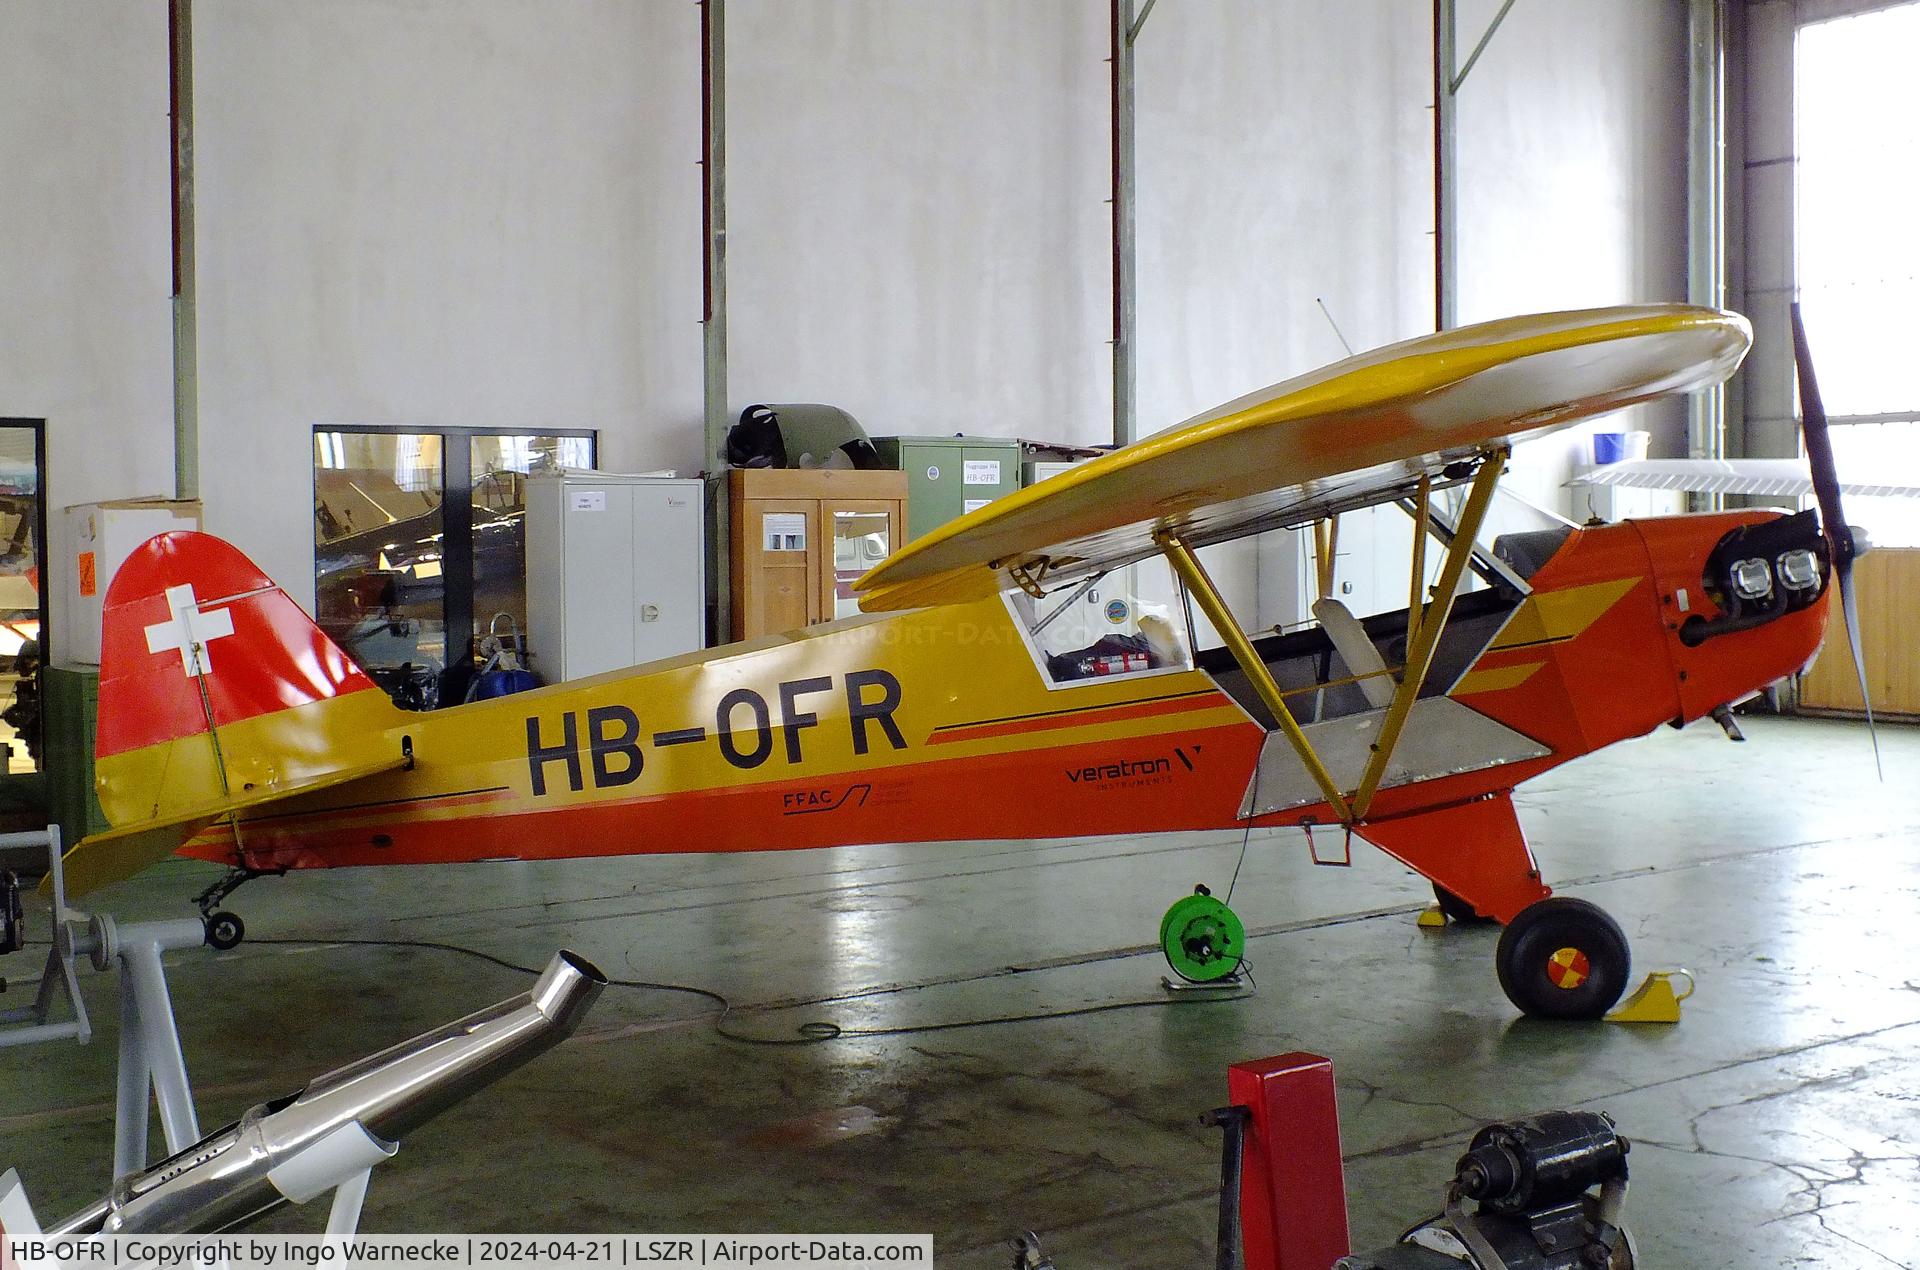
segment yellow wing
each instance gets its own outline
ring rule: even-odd
[[[856,582],[863,610],[881,611],[981,598],[1010,586],[1014,569],[1053,585],[1153,554],[1155,531],[1170,528],[1196,547],[1388,500],[1487,446],[1519,440],[1651,398],[1717,383],[1737,368],[1752,340],[1749,324],[1737,314],[1689,305],[1608,307],[1512,318],[1421,337],[1359,355],[1243,398],[1000,499],[906,546]]]

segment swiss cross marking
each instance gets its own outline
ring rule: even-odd
[[[171,614],[170,620],[145,627],[144,631],[148,649],[152,654],[178,650],[184,675],[208,674],[212,672],[209,645],[213,640],[235,634],[230,609],[200,611],[190,584],[167,588],[165,594]]]

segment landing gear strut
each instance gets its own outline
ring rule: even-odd
[[[218,909],[218,905],[241,886],[257,877],[282,875],[285,870],[260,870],[237,866],[229,868],[226,874],[200,894],[195,901],[206,931],[206,942],[215,949],[224,951],[238,946],[245,937],[245,925],[241,918],[232,912]]]

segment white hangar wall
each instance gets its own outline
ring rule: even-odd
[[[701,453],[699,11],[681,0],[346,0],[315,7],[195,0],[202,483],[211,527],[234,538],[303,601],[311,595],[310,429],[328,422],[597,427],[608,468],[697,467]],[[932,0],[733,0],[729,7],[731,408],[767,398],[836,400],[878,432],[959,430],[1098,441],[1110,435],[1106,2],[939,4]],[[1188,0],[1155,8],[1138,44],[1140,429],[1147,432],[1340,355],[1324,303],[1357,348],[1415,335],[1431,327],[1430,6],[1422,0]],[[9,183],[0,280],[12,297],[0,360],[0,412],[50,417],[55,504],[164,491],[171,480],[165,4],[0,0],[0,153],[34,180]],[[1684,273],[1685,0],[1573,0],[1516,5],[1460,98],[1461,316],[1467,321],[1526,308],[1680,297]],[[1263,622],[1282,619],[1298,594],[1297,557],[1271,552],[1222,566]],[[1522,480],[1553,499],[1576,440],[1523,455]],[[1396,561],[1352,526],[1347,560],[1403,584]],[[1465,52],[1498,3],[1466,0],[1459,20]],[[1659,449],[1679,443],[1679,410],[1652,419]]]
[[[1686,298],[1688,32],[1686,0],[1582,0],[1559,4],[1517,3],[1459,95],[1460,320],[1468,323],[1518,312]],[[1513,487],[1538,503],[1568,511],[1565,482],[1587,454],[1589,431],[1647,429],[1655,458],[1685,456],[1685,402],[1677,399],[1631,410],[1598,425],[1522,446],[1513,464]],[[1462,0],[1460,22],[1462,57],[1498,7],[1492,0]]]
[[[50,562],[71,558],[58,508],[108,498],[171,493],[173,489],[171,259],[169,218],[167,21],[165,3],[132,7],[98,2],[66,5],[40,0],[0,0],[0,173],[0,359],[0,415],[48,419]]]
[[[1111,440],[1108,18],[1102,0],[729,0],[727,37],[729,350],[731,409],[760,401],[826,401],[846,407],[875,435],[966,433],[1101,442]]]
[[[1344,352],[1328,314],[1357,350],[1410,337],[1433,329],[1432,5],[1388,0],[1329,6],[1302,0],[1188,0],[1155,9],[1135,48],[1140,81],[1140,418],[1143,431],[1166,426],[1219,402],[1332,361]],[[1524,311],[1685,298],[1686,0],[1569,0],[1515,5],[1460,91],[1457,138],[1459,318],[1463,324]],[[1345,599],[1358,613],[1406,603],[1409,521],[1390,508],[1344,519],[1339,574],[1355,588]],[[1213,567],[1260,626],[1303,620],[1307,570],[1293,537],[1272,534],[1254,551],[1221,551]],[[1570,506],[1563,484],[1588,446],[1584,429],[1521,447],[1510,484],[1531,499],[1565,513]],[[1643,408],[1599,426],[1652,430],[1656,453],[1684,453],[1684,407],[1678,402]],[[1499,0],[1461,0],[1457,24],[1462,61],[1496,14]]]
[[[602,465],[616,470],[696,463],[700,451],[699,56],[696,6],[623,0],[334,0],[322,5],[263,5],[254,0],[195,0],[195,25],[202,485],[209,529],[235,539],[303,603],[312,597],[312,427],[328,423],[600,428]]]

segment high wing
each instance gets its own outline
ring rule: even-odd
[[[907,545],[854,584],[866,611],[893,610],[982,597],[1014,585],[1057,585],[1156,553],[1155,533],[1172,533],[1196,547],[1411,495],[1425,478],[1445,485],[1479,454],[1638,402],[1719,382],[1739,364],[1751,342],[1750,325],[1737,314],[1691,305],[1613,307],[1527,316],[1468,326],[1373,350],[1225,404],[1194,419],[995,501]]]
[[[1711,460],[1678,459],[1626,461],[1600,466],[1577,477],[1570,484],[1579,484],[1738,495],[1799,498],[1812,496],[1815,488],[1805,459],[1757,459]],[[1920,497],[1920,477],[1892,473],[1868,482],[1841,482],[1839,487],[1844,495],[1866,497]]]

